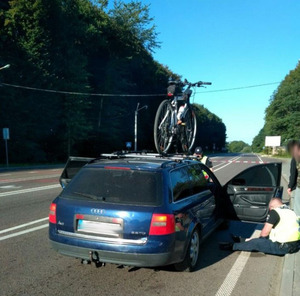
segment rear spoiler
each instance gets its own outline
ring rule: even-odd
[[[65,188],[67,185],[78,172],[84,166],[95,159],[96,158],[80,157],[75,157],[71,156],[68,160],[61,175],[59,180],[62,187],[63,188]]]

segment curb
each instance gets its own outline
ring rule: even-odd
[[[281,278],[280,296],[299,296],[300,294],[300,253],[298,252],[299,253],[289,254],[285,255],[283,267],[282,280]]]

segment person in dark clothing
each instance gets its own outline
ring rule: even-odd
[[[296,189],[297,185],[297,176],[298,178],[297,163],[296,159],[297,147],[298,143],[296,140],[292,140],[288,143],[287,148],[288,151],[292,157],[290,165],[290,174],[287,192],[289,195]]]
[[[297,252],[300,248],[300,230],[299,219],[295,213],[282,203],[281,199],[277,198],[273,198],[270,202],[269,207],[270,211],[265,224],[262,230],[259,238],[244,239],[234,236],[232,237],[235,243],[220,243],[220,247],[222,250],[258,252],[262,252],[266,254],[278,255],[281,256],[290,253]]]
[[[293,190],[295,193],[293,199],[292,205],[295,212],[299,217],[300,215],[300,141],[292,141],[289,147],[289,150],[293,158],[291,162],[289,183],[287,191],[290,196],[291,196]]]
[[[210,159],[209,158],[209,157],[203,155],[203,151],[202,147],[199,146],[195,148],[194,156],[196,156],[198,160],[204,164],[209,168],[210,168],[211,171],[213,171],[213,165]]]

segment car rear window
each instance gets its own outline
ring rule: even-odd
[[[129,204],[134,205],[147,205],[151,206],[156,205],[160,205],[162,201],[162,177],[161,173],[136,170],[110,169],[99,168],[83,168],[74,178],[64,190],[61,197],[89,200],[95,200],[102,203]]]

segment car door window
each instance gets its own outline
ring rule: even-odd
[[[190,180],[187,169],[185,166],[184,168],[178,169],[171,172],[171,180],[173,195],[173,200],[176,201],[180,200],[187,197],[191,195],[189,180]]]
[[[173,201],[178,201],[187,197],[201,192],[207,189],[207,181],[200,165],[192,165],[177,169],[171,172],[171,180],[173,195]]]
[[[207,190],[207,185],[209,177],[205,170],[204,171],[200,165],[193,165],[188,167],[188,172],[190,176],[190,182],[191,190],[192,194],[196,194],[201,192]]]
[[[231,183],[232,185],[249,186],[253,186],[272,187],[276,186],[279,172],[278,168],[274,165],[275,166],[258,166],[254,168],[252,168],[243,172],[232,180]]]

